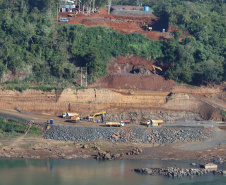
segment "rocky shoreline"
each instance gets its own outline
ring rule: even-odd
[[[210,173],[212,173],[216,175],[226,175],[226,171],[222,170],[211,170],[196,168],[188,168],[190,169],[183,168],[171,167],[167,167],[165,168],[140,168],[134,169],[134,171],[141,174],[154,175],[160,175],[170,177],[179,177],[192,176],[198,176]]]

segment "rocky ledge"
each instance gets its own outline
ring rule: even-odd
[[[168,167],[166,168],[140,168],[134,169],[135,172],[143,174],[154,175],[161,175],[171,177],[177,177],[192,176],[203,175],[208,173],[219,174],[226,174],[226,171],[218,170],[208,171],[210,170],[204,169],[195,169],[191,168],[187,169],[174,167]]]

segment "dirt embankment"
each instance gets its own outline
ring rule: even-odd
[[[108,116],[118,115],[117,119],[129,117],[138,123],[143,119],[150,119],[154,117],[160,119],[168,120],[179,119],[184,119],[178,115],[191,115],[191,113],[200,114],[202,119],[210,119],[212,113],[217,109],[210,105],[206,107],[206,103],[194,97],[184,94],[170,94],[170,91],[153,91],[147,90],[115,89],[103,89],[89,88],[91,89],[78,90],[66,89],[57,97],[55,92],[45,92],[30,90],[28,90],[22,93],[11,91],[0,91],[0,109],[13,109],[16,107],[22,111],[49,113],[56,114],[54,113],[71,112],[77,112],[83,116],[95,113],[101,111],[106,110],[110,111]],[[190,116],[191,119],[196,119],[195,116]],[[220,118],[220,115],[216,117]]]
[[[80,90],[66,89],[62,91],[43,92],[32,90],[28,90],[22,93],[15,91],[0,90],[0,109],[12,109],[17,108],[23,111],[50,113],[54,114],[68,111],[69,112],[77,112],[85,116],[101,111],[109,110],[109,116],[117,115],[117,119],[130,118],[137,122],[143,119],[152,119],[153,115],[156,119],[173,120],[170,118],[183,119],[180,116],[177,118],[175,111],[179,112],[186,117],[186,115],[182,112],[187,112],[193,120],[197,118],[196,116],[191,116],[191,113],[199,114],[202,119],[222,120],[218,106],[224,107],[225,103],[225,94],[218,88],[206,88],[178,86],[173,80],[166,80],[161,76],[153,73],[153,62],[132,56],[128,56],[126,57],[120,57],[111,61],[106,76],[100,79],[97,83],[93,84],[93,88]],[[156,111],[166,112],[167,116],[163,116],[160,112],[156,114]],[[218,92],[220,96],[216,96]]]

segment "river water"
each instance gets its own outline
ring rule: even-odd
[[[134,172],[133,169],[146,167],[150,168],[161,167],[171,167],[175,166],[180,167],[191,168],[190,162],[201,163],[196,161],[168,161],[146,160],[126,160],[104,161],[97,161],[93,159],[75,159],[71,160],[51,159],[42,160],[30,159],[0,159],[0,185],[180,185],[226,185],[226,176],[209,174],[209,175],[191,177],[175,178],[171,178],[160,176],[141,175]],[[226,165],[220,165],[220,169],[226,169]]]

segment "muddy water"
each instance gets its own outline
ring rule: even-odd
[[[190,161],[163,161],[143,160],[139,161],[131,160],[121,160],[102,162],[91,159],[61,160],[43,160],[21,159],[0,159],[0,185],[76,185],[179,185],[188,184],[197,185],[206,184],[221,185],[226,184],[226,176],[210,175],[196,177],[172,178],[158,176],[140,175],[132,171],[134,168],[145,167],[153,168],[154,167],[163,167],[172,166],[185,167],[189,168]],[[223,164],[220,168],[226,168]]]

